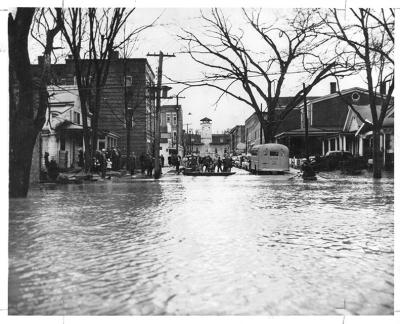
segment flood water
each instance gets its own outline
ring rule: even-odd
[[[119,179],[79,185],[62,185],[32,190],[29,199],[10,199],[9,250],[9,314],[76,315],[153,315],[160,314],[183,315],[281,315],[304,314],[312,315],[355,314],[393,314],[394,198],[393,179],[374,180],[361,177],[320,179],[316,182],[306,182],[286,176],[254,176],[242,171],[230,177],[195,177],[167,175],[158,181],[141,179]]]

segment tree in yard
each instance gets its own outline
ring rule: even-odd
[[[392,97],[394,89],[394,24],[395,14],[393,9],[383,9],[377,10],[360,8],[362,9],[351,9],[345,12],[334,9],[319,12],[321,20],[326,27],[320,32],[336,41],[335,52],[336,60],[362,73],[365,77],[369,99],[372,120],[373,152],[373,178],[381,178],[380,139],[383,123],[389,109],[393,106]],[[349,105],[362,122],[369,124],[354,108],[350,102]],[[382,93],[382,90],[387,88],[387,93]]]
[[[13,13],[9,13],[8,22],[9,66],[9,103],[10,135],[9,158],[9,197],[26,197],[29,189],[29,181],[33,150],[37,137],[45,122],[45,118],[48,105],[48,96],[47,87],[51,64],[51,57],[54,39],[60,30],[60,26],[55,22],[44,21],[44,12],[48,9],[19,8]],[[40,73],[37,77],[32,74],[28,46],[28,40],[31,28],[34,24],[43,24],[45,28],[45,39],[42,44],[44,49],[43,53],[44,58],[40,64]],[[55,16],[60,17],[61,9],[55,9]],[[35,12],[39,12],[39,15],[35,17]]]
[[[334,59],[327,57],[327,50],[324,46],[328,39],[315,32],[321,27],[321,22],[315,20],[315,10],[305,9],[293,10],[284,21],[277,20],[267,24],[262,10],[242,11],[242,15],[246,23],[243,28],[236,28],[220,9],[212,9],[209,15],[201,13],[201,19],[206,25],[203,33],[184,30],[180,38],[186,45],[185,52],[189,54],[193,60],[204,67],[206,71],[200,81],[184,83],[189,87],[206,86],[215,88],[221,92],[219,99],[224,95],[228,95],[248,105],[253,108],[261,125],[265,142],[272,142],[278,128],[288,115],[319,82],[333,75],[343,75],[351,73],[346,67],[338,64]],[[288,77],[294,74],[301,75],[307,84],[304,89],[300,86],[293,90],[293,95],[283,108],[280,101],[283,89],[294,82],[288,82]],[[266,109],[266,117],[262,110],[262,103]]]

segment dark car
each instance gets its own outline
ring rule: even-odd
[[[342,164],[353,160],[354,158],[353,154],[349,152],[345,151],[330,151],[325,154],[325,155],[323,159],[323,163],[328,170],[333,170],[339,168]]]

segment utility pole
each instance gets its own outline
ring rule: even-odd
[[[262,116],[262,120],[260,122],[260,144],[262,144],[263,128],[264,117],[264,113],[262,109],[262,102],[260,105],[260,108]]]
[[[188,152],[186,151],[190,151],[188,149],[188,146],[190,149],[191,141],[191,135],[189,138],[189,133],[188,126],[192,124],[191,123],[187,123],[182,125],[186,125],[186,147],[185,151],[186,149],[185,156]],[[189,145],[188,142],[188,137],[189,139]],[[191,154],[191,149],[190,152]]]
[[[176,148],[177,154],[178,156],[179,142],[179,136],[181,129],[180,131],[179,120],[179,99],[184,99],[185,97],[177,95],[176,96],[176,105],[177,117],[176,140]]]
[[[160,162],[160,117],[161,95],[162,75],[163,57],[175,57],[175,54],[164,54],[161,50],[158,54],[147,54],[147,56],[155,56],[159,57],[158,68],[157,85],[156,92],[156,107],[155,124],[154,153],[155,162],[154,171],[154,178],[159,179],[161,175]]]
[[[303,83],[303,91],[304,109],[304,116],[305,124],[304,122],[305,128],[305,153],[307,161],[309,161],[309,157],[308,138],[308,118],[307,105],[307,101],[305,91],[305,83]]]

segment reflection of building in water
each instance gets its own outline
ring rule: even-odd
[[[226,153],[230,153],[230,134],[212,134],[212,120],[206,117],[200,120],[201,124],[201,129],[200,134],[195,134],[192,141],[193,147],[193,152],[198,154],[201,156],[205,156],[210,155],[211,157],[222,156]]]

